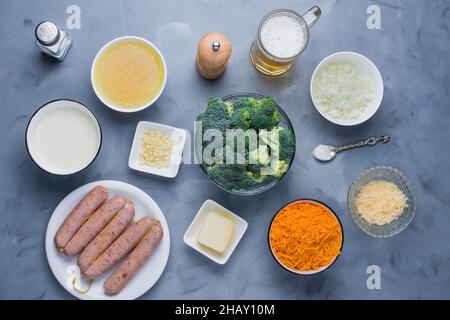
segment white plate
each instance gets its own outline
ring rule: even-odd
[[[376,65],[368,58],[360,54],[353,52],[338,52],[327,57],[320,62],[314,71],[310,83],[310,95],[316,109],[324,118],[333,123],[344,126],[352,126],[360,124],[368,120],[376,113],[380,106],[383,98],[384,90],[383,79]],[[359,117],[353,120],[348,120],[334,119],[322,110],[315,100],[312,89],[317,73],[330,63],[334,63],[336,62],[347,62],[354,65],[372,79],[374,87],[374,97],[365,110],[359,116]]]
[[[53,212],[47,227],[45,243],[47,259],[51,269],[54,275],[61,285],[70,293],[76,297],[83,300],[104,299],[116,299],[129,300],[137,298],[149,290],[157,281],[163,272],[168,260],[170,249],[170,238],[169,229],[165,218],[160,208],[152,198],[139,188],[123,182],[117,181],[104,180],[90,183],[83,186],[73,191],[63,199]],[[54,237],[59,227],[73,207],[93,188],[98,185],[102,185],[108,189],[110,197],[120,193],[133,201],[136,209],[135,220],[148,216],[158,219],[161,223],[164,235],[158,247],[149,259],[118,295],[112,296],[106,295],[103,290],[103,284],[109,275],[113,272],[114,268],[92,283],[91,289],[83,295],[72,288],[72,281],[75,275],[79,275],[80,271],[77,265],[77,261],[78,257],[67,257],[58,253],[54,244]],[[88,287],[88,283],[85,279],[81,279],[80,288],[84,289]]]
[[[135,133],[129,158],[129,167],[135,170],[161,176],[169,178],[173,178],[177,175],[181,163],[183,150],[186,139],[186,130],[180,129],[157,123],[145,121],[140,121],[137,126]],[[148,129],[160,131],[170,136],[173,144],[173,147],[171,161],[169,166],[159,168],[141,164],[139,160],[141,145],[143,134],[145,129]]]
[[[186,244],[215,262],[219,264],[225,264],[228,260],[237,246],[245,232],[249,224],[243,219],[219,204],[212,200],[206,200],[205,202],[199,210],[185,234],[183,239]],[[206,214],[211,211],[215,211],[222,212],[234,219],[235,223],[235,227],[228,246],[226,250],[222,255],[198,243],[197,238],[206,217]]]

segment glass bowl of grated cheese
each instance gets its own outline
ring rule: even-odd
[[[314,105],[318,112],[326,119],[333,123],[344,126],[352,126],[360,124],[371,118],[377,111],[381,103],[384,91],[382,78],[378,69],[372,61],[365,57],[357,53],[351,52],[340,52],[331,55],[322,60],[316,68],[312,76],[310,86],[310,94]]]
[[[404,174],[398,170],[394,168],[386,166],[379,166],[367,170],[361,173],[354,181],[349,189],[347,201],[349,211],[354,221],[359,228],[370,236],[381,238],[391,237],[403,231],[411,222],[414,216],[416,208],[416,198],[410,183]]]

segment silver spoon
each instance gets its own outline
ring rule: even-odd
[[[324,162],[333,160],[336,156],[336,154],[340,152],[362,147],[369,146],[373,146],[380,142],[386,143],[390,141],[390,137],[386,132],[384,135],[377,137],[372,137],[368,139],[352,144],[338,147],[329,145],[324,145],[320,144],[314,149],[313,154],[316,159],[320,161],[324,161]]]

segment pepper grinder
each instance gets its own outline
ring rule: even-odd
[[[36,42],[41,51],[56,59],[60,61],[64,60],[65,57],[72,43],[68,33],[59,28],[55,23],[48,21],[44,21],[39,23],[35,30]]]
[[[196,67],[200,75],[207,79],[216,79],[222,76],[227,68],[228,62],[232,52],[232,45],[228,38],[223,34],[216,32],[212,32],[204,35],[200,40],[198,46],[198,53],[196,59]]]

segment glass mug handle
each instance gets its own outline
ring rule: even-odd
[[[315,6],[313,7],[302,16],[310,29],[316,22],[319,18],[321,14],[321,9],[317,6]]]

